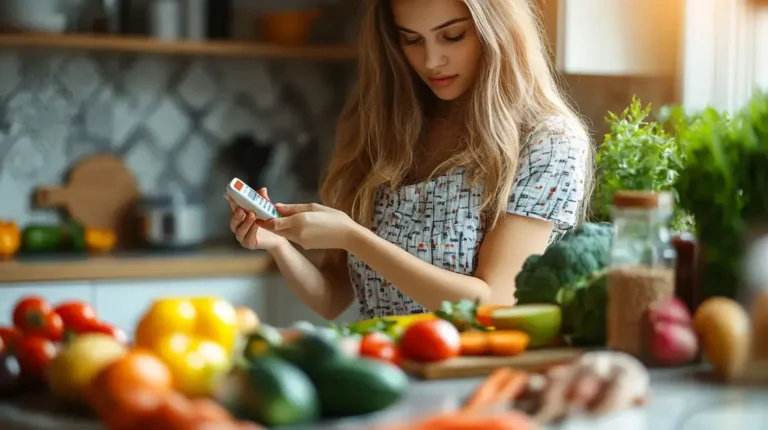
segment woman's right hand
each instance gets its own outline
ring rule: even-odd
[[[228,197],[229,204],[232,210],[232,216],[230,222],[230,229],[234,233],[236,238],[242,247],[250,250],[261,249],[270,251],[287,242],[287,240],[258,226],[256,222],[256,217],[254,213],[246,211],[238,206]],[[261,188],[258,192],[261,196],[269,200],[266,188]]]

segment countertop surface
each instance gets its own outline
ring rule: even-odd
[[[189,277],[257,275],[275,271],[274,261],[266,251],[251,251],[229,246],[212,246],[198,249],[181,251],[118,251],[104,255],[70,254],[42,255],[37,256],[21,255],[12,260],[0,261],[0,288],[5,283],[44,282],[109,279],[180,278]]]
[[[768,429],[768,388],[726,386],[713,382],[709,382],[699,369],[692,368],[652,370],[652,396],[649,404],[645,407],[625,411],[600,419],[575,418],[552,428],[566,430],[588,429],[593,430],[711,430]],[[454,410],[480,382],[480,377],[454,380],[428,381],[414,381],[410,394],[397,405],[379,414],[360,419],[305,427],[322,430],[370,428],[376,424],[401,422],[442,410]],[[66,418],[50,414],[41,409],[25,410],[14,404],[5,402],[0,404],[0,429],[9,430],[105,430],[102,426],[91,420]]]

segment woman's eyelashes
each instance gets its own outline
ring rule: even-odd
[[[463,40],[466,36],[466,30],[454,36],[445,35],[441,37],[448,42],[454,43]],[[414,37],[416,38],[403,37],[402,40],[405,45],[414,45],[423,42],[423,37]]]
[[[444,37],[447,41],[452,42],[456,42],[460,41],[464,39],[466,35],[466,31],[465,31],[455,36],[451,36],[445,35]]]

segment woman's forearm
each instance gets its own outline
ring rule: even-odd
[[[491,290],[488,284],[481,279],[471,276],[456,273],[440,268],[420,259],[397,246],[379,237],[364,227],[354,228],[348,239],[347,251],[356,256],[384,278],[418,303],[431,311],[435,311],[444,300],[453,302],[463,299],[479,299],[484,302],[490,297]]]
[[[351,287],[343,289],[341,285],[334,285],[333,282],[343,282],[333,278],[332,274],[317,267],[286,240],[284,244],[270,251],[281,273],[285,279],[289,287],[300,299],[304,304],[327,320],[333,320],[346,309],[355,298]]]

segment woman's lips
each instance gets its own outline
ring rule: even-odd
[[[429,80],[432,86],[437,87],[445,87],[449,85],[456,79],[457,75],[452,75],[454,76],[439,77],[439,78],[430,77]]]

